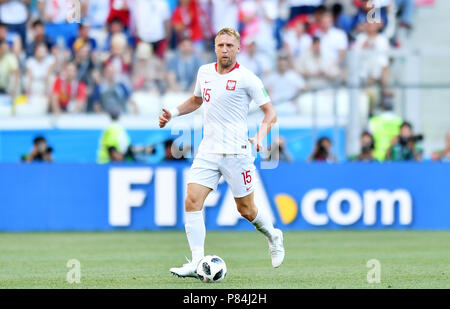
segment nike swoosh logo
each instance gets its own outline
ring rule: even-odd
[[[253,187],[248,187],[250,188],[246,188],[247,192],[248,191]]]
[[[205,81],[205,84],[208,83],[212,82],[210,81]]]

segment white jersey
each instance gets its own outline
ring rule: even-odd
[[[198,153],[239,154],[251,155],[251,146],[248,140],[247,116],[248,116],[249,105],[253,99],[258,107],[270,102],[270,98],[265,89],[262,82],[254,73],[237,63],[231,71],[225,74],[219,74],[217,71],[217,63],[212,63],[201,66],[198,72],[194,95],[203,99],[204,115],[204,125],[203,138]]]

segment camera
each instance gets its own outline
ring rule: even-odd
[[[400,137],[400,141],[399,141],[402,146],[406,146],[408,144],[412,142],[412,143],[416,143],[423,140],[424,138],[425,137],[421,134],[419,135],[417,135],[406,138],[404,137]]]
[[[128,148],[128,152],[130,152],[135,155],[150,155],[155,154],[156,150],[156,148],[152,145],[143,146],[139,145],[132,145]]]

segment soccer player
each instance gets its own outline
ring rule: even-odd
[[[258,209],[254,202],[255,159],[251,152],[251,143],[257,152],[263,150],[262,142],[276,122],[276,113],[269,97],[260,79],[250,71],[236,63],[236,57],[240,50],[240,34],[231,28],[224,28],[218,32],[215,38],[215,50],[217,62],[204,65],[200,67],[193,96],[177,107],[170,110],[164,109],[159,118],[159,127],[164,127],[172,118],[191,113],[204,104],[204,136],[188,175],[187,196],[185,202],[185,228],[188,241],[192,254],[192,260],[180,267],[169,270],[180,277],[196,277],[197,264],[204,256],[204,245],[206,233],[202,209],[206,198],[211,191],[216,189],[221,175],[231,188],[239,213],[250,222],[267,238],[273,267],[278,267],[282,264],[285,254],[282,231],[274,228],[269,216]],[[266,115],[258,132],[254,137],[248,139],[247,115],[252,98]]]

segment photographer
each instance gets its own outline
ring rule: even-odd
[[[98,157],[97,162],[101,164],[120,161],[120,157],[124,155],[129,148],[130,144],[130,139],[126,130],[119,122],[120,115],[120,111],[112,111],[110,114],[111,119],[111,123],[103,132],[101,137],[99,146],[98,151]]]
[[[369,162],[376,161],[373,154],[374,153],[375,145],[373,135],[366,131],[364,131],[361,136],[361,152],[356,159],[357,161],[364,162]]]
[[[34,138],[33,144],[33,148],[30,154],[26,155],[22,160],[29,163],[30,162],[45,162],[52,163],[53,161],[52,154],[53,148],[49,147],[47,142],[45,138],[41,136]]]
[[[414,136],[413,133],[411,124],[407,122],[403,122],[400,128],[400,135],[396,137],[392,140],[391,145],[388,149],[386,155],[386,159],[392,161],[422,161],[422,149],[416,145],[419,141],[423,140],[423,136],[421,135]]]
[[[169,139],[164,142],[164,146],[165,154],[163,160],[162,158],[162,162],[173,161],[185,161],[188,159],[186,159],[191,150],[192,149],[188,146],[180,147],[180,145],[175,145],[175,140],[171,139]]]
[[[310,157],[309,160],[311,162],[336,162],[336,158],[330,153],[331,147],[331,140],[327,137],[321,137],[316,143],[313,153]]]
[[[291,162],[293,161],[292,157],[289,153],[287,149],[285,140],[281,137],[280,137],[276,139],[275,139],[273,143],[269,147],[267,156],[263,159],[266,161],[274,161]]]

